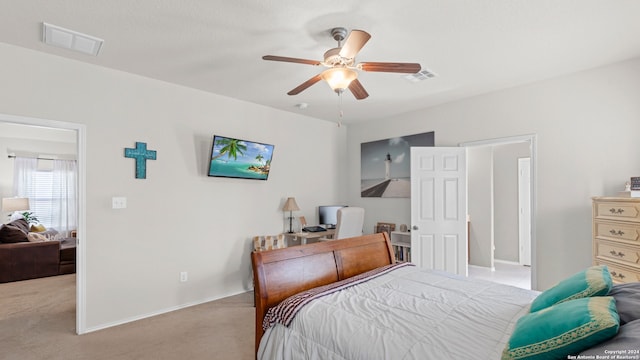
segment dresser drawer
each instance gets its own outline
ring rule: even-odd
[[[594,236],[599,239],[605,239],[617,241],[623,241],[629,244],[635,244],[640,245],[640,224],[596,220],[594,220]]]
[[[624,266],[609,262],[605,260],[598,259],[596,262],[597,265],[607,265],[613,281],[616,283],[624,283],[635,282],[640,281],[640,269]]]
[[[595,255],[599,258],[606,258],[636,266],[640,265],[640,247],[633,247],[621,245],[620,243],[614,243],[605,241],[597,240],[596,251]]]
[[[637,202],[615,201],[598,201],[594,203],[593,214],[596,219],[604,219],[635,222],[640,222],[640,206]]]

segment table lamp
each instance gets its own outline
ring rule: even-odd
[[[288,211],[290,212],[289,219],[290,227],[288,233],[294,233],[292,229],[292,219],[293,221],[292,211],[299,211],[300,209],[297,204],[294,197],[288,197],[283,207],[283,211]]]
[[[11,213],[9,215],[13,219],[12,215],[16,212],[26,211],[30,210],[29,199],[27,198],[22,198],[15,197],[11,198],[2,198],[2,211]]]

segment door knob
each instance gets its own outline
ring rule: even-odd
[[[413,230],[418,230],[419,229],[418,226],[414,225],[412,227]]]

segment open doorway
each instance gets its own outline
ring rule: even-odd
[[[81,334],[85,332],[85,312],[86,306],[84,301],[85,281],[84,248],[83,244],[86,239],[84,235],[85,230],[85,181],[86,177],[85,154],[86,149],[85,144],[86,134],[84,125],[50,120],[0,114],[0,126],[4,126],[3,136],[12,136],[9,128],[19,132],[30,129],[41,134],[40,142],[47,142],[46,134],[66,133],[71,136],[74,140],[72,145],[75,149],[77,165],[77,228],[74,234],[77,240],[75,265],[76,269],[75,293],[76,305],[75,319],[76,327],[76,333]],[[2,196],[12,196],[12,189],[7,189],[6,182],[1,189]],[[4,152],[1,156],[6,159],[10,154]],[[25,150],[19,146],[15,146],[14,149]],[[34,151],[41,154],[41,151]]]
[[[463,143],[459,145],[468,148],[468,208],[470,219],[469,242],[469,254],[470,274],[474,273],[483,278],[492,279],[500,279],[504,282],[519,286],[526,286],[536,290],[535,247],[535,213],[534,209],[535,189],[535,135],[520,136]],[[526,164],[530,165],[525,169],[521,168]],[[527,178],[524,182],[521,174]]]

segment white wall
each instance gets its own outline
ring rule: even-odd
[[[349,173],[349,204],[363,206],[367,212],[365,229],[370,229],[378,219],[399,223],[410,223],[409,199],[359,198],[359,147],[362,142],[435,130],[435,146],[454,146],[463,142],[537,133],[537,211],[536,215],[537,257],[535,267],[538,273],[537,289],[548,288],[564,277],[572,274],[591,264],[591,197],[598,195],[615,195],[623,186],[629,177],[640,174],[640,155],[637,138],[640,128],[640,58],[626,62],[446,104],[394,118],[350,126],[348,135]],[[427,80],[419,86],[430,86]]]
[[[294,196],[302,210],[295,215],[304,215],[313,223],[318,204],[343,202],[346,197],[343,156],[345,149],[346,127],[338,128],[335,124],[129,74],[73,61],[0,43],[0,76],[4,85],[0,88],[0,114],[22,116],[85,124],[87,136],[86,201],[86,238],[81,240],[86,249],[86,274],[87,331],[188,305],[243,292],[252,287],[250,275],[249,237],[258,234],[276,234],[285,228],[281,207],[287,196]],[[206,177],[212,134],[217,134],[268,143],[276,145],[268,182]],[[149,149],[157,151],[157,160],[147,162],[147,179],[134,179],[134,160],[123,158],[124,148],[134,146],[136,141],[146,142]],[[127,196],[127,209],[111,210],[112,196]],[[180,271],[189,271],[189,282],[179,283]]]

